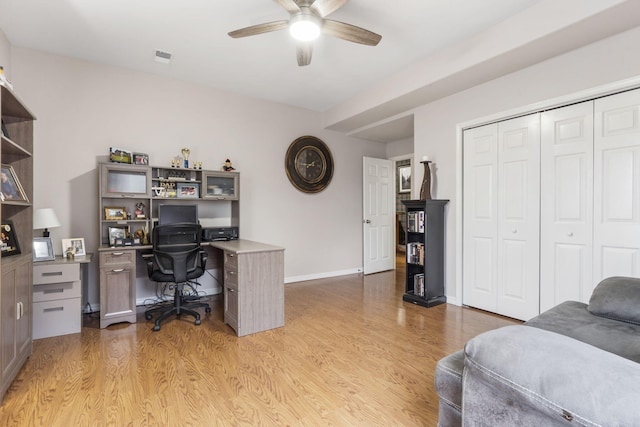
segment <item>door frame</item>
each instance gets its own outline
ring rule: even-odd
[[[456,235],[455,295],[446,295],[448,303],[462,306],[463,258],[463,136],[464,130],[520,116],[557,108],[603,96],[614,94],[618,92],[640,88],[640,77],[632,78],[618,81],[539,102],[511,109],[457,124],[456,129],[456,211],[455,215]]]

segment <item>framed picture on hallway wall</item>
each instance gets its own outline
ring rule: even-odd
[[[407,193],[411,191],[411,165],[403,166],[398,167],[398,193]]]

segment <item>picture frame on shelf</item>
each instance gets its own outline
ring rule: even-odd
[[[110,147],[110,161],[116,163],[120,163],[131,164],[133,157],[132,151],[118,148],[114,147]]]
[[[144,153],[138,153],[134,152],[133,155],[133,164],[138,165],[149,165],[149,155]]]
[[[33,240],[33,262],[47,261],[55,259],[54,249],[51,237],[34,237]]]
[[[117,243],[123,242],[125,238],[126,239],[130,232],[129,226],[109,226],[108,228],[109,246],[116,246],[116,242]]]
[[[67,239],[62,239],[62,254],[66,254],[70,248],[74,256],[85,256],[86,254],[84,238],[69,238]]]
[[[177,185],[177,198],[199,198],[199,185],[190,183],[182,183],[180,181]]]
[[[21,252],[18,239],[15,233],[15,229],[12,220],[3,220],[0,226],[0,234],[1,238],[0,249],[0,254],[2,257],[16,255],[20,254]]]
[[[105,215],[105,220],[126,220],[127,218],[126,208],[124,207],[116,207],[110,206],[112,207],[104,207]]]
[[[411,191],[411,173],[412,169],[410,164],[405,166],[400,166],[397,168],[398,172],[398,193],[407,193]]]
[[[12,165],[2,164],[0,166],[0,177],[1,185],[0,192],[2,201],[17,201],[29,203],[29,200]]]

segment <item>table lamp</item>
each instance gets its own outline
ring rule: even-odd
[[[43,233],[43,237],[49,237],[50,234],[48,229],[61,226],[61,224],[52,208],[44,208],[40,209],[37,209],[34,214],[33,229],[44,229]]]

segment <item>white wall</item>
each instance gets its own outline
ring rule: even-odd
[[[362,156],[385,157],[384,144],[367,142],[322,129],[321,115],[310,111],[238,96],[218,90],[169,79],[14,47],[12,51],[13,79],[16,92],[36,116],[34,150],[34,208],[53,207],[64,225],[51,231],[57,253],[61,253],[60,238],[84,237],[88,250],[95,253],[98,245],[98,205],[96,160],[106,155],[110,146],[148,153],[152,165],[165,165],[185,147],[192,149],[190,159],[203,161],[203,168],[218,169],[226,157],[230,158],[241,175],[240,237],[285,247],[285,274],[287,281],[357,272],[362,266],[362,170]],[[284,156],[289,145],[295,138],[307,134],[316,136],[325,141],[332,151],[335,163],[334,178],[327,189],[316,195],[302,194],[289,183],[284,170]],[[92,266],[87,300],[93,304],[98,302],[97,260]]]
[[[465,122],[584,90],[640,75],[640,56],[634,54],[640,39],[640,27],[546,61],[424,106],[415,111],[415,163],[414,176],[421,181],[423,173],[419,161],[423,155],[429,155],[434,162],[435,173],[433,197],[441,199],[449,199],[446,221],[446,291],[449,302],[461,303],[461,292],[456,276],[458,263],[456,241],[459,231],[456,222],[457,199],[460,195],[456,191],[458,175],[457,165],[456,126]],[[420,186],[416,185],[413,192],[415,198]]]

